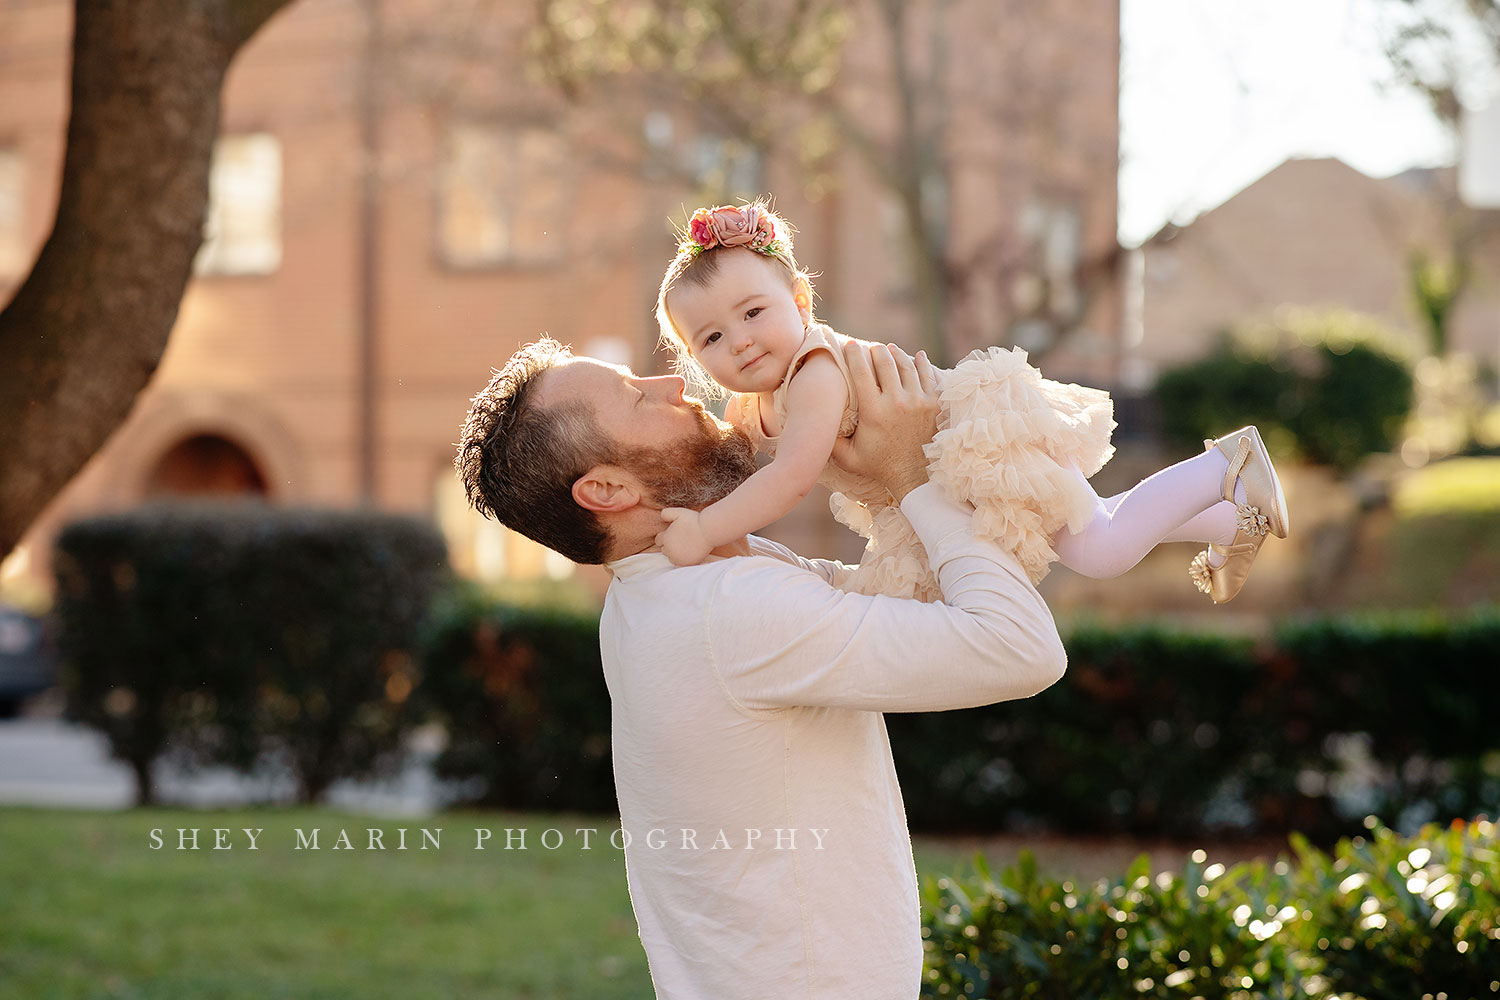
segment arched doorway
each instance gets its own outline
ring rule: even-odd
[[[254,459],[235,442],[217,434],[197,434],[184,439],[166,451],[146,479],[145,494],[148,498],[215,496],[238,496],[265,497],[268,492],[265,478]]]

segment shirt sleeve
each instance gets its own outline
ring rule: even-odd
[[[752,549],[768,552],[774,557],[801,567],[817,575],[833,587],[840,587],[856,567],[834,560],[805,558],[783,545],[772,540],[752,535]]]
[[[950,502],[935,485],[927,484],[909,493],[900,506],[924,544],[944,595],[942,604],[839,592],[818,569],[767,559],[743,559],[719,578],[706,604],[705,631],[711,664],[736,707],[751,712],[798,707],[832,707],[888,712],[958,709],[1031,696],[1061,678],[1067,660],[1052,615],[1012,554],[972,535],[972,509]]]

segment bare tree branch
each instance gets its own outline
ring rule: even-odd
[[[1462,88],[1483,72],[1500,73],[1500,0],[1466,0],[1460,5],[1432,0],[1383,0],[1388,20],[1384,26],[1384,48],[1397,80],[1426,97],[1438,119],[1451,129],[1456,127],[1463,111]]]
[[[624,90],[679,97],[676,106],[703,125],[743,136],[767,152],[797,133],[838,139],[798,150],[809,170],[840,149],[851,151],[899,209],[906,269],[922,345],[940,363],[959,342],[1004,337],[1020,321],[1033,319],[1000,295],[1000,314],[978,328],[960,300],[981,286],[1003,284],[1025,271],[1029,280],[1047,281],[1043,245],[1009,233],[1004,263],[992,253],[955,258],[950,244],[950,192],[961,154],[965,168],[994,151],[955,153],[952,106],[961,97],[966,117],[1024,137],[1033,148],[1072,142],[1060,111],[1073,84],[1037,55],[1027,20],[1041,5],[1011,3],[996,13],[985,0],[965,5],[960,15],[956,0],[863,0],[858,5],[821,0],[772,0],[763,6],[728,0],[538,0],[538,11],[549,35],[542,49],[544,72],[557,73],[559,89],[578,99],[615,100]],[[968,80],[963,95],[950,57],[957,33],[988,17],[1004,28],[986,51],[985,87]],[[1114,274],[1080,259],[1070,287],[1090,294],[1056,296],[1059,305],[1044,317],[1054,343],[1084,321],[1071,304],[1099,297],[1084,285],[1082,272]],[[873,33],[866,51],[879,61],[867,81],[837,75],[845,37],[851,30]],[[1020,179],[1028,185],[1038,182],[1037,164]],[[866,96],[892,116],[871,115]],[[1013,160],[1003,160],[995,170],[1014,174]],[[586,97],[585,83],[608,83]]]

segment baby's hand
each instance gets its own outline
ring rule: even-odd
[[[700,512],[685,508],[664,508],[661,513],[664,519],[669,522],[666,528],[656,536],[655,540],[663,552],[676,566],[686,566],[701,563],[710,553],[712,546],[702,532]]]

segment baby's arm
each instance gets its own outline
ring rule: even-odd
[[[728,496],[698,512],[673,507],[662,512],[670,524],[658,538],[664,553],[679,566],[700,562],[715,547],[732,542],[786,515],[807,495],[829,460],[848,398],[848,385],[834,360],[824,351],[811,353],[788,387],[787,418],[774,460],[754,474]]]

